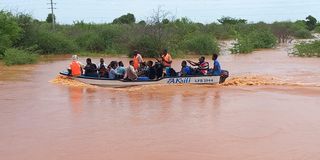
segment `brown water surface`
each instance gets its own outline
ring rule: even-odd
[[[233,159],[257,160],[264,159],[286,160],[301,159],[320,159],[320,59],[308,58],[288,57],[284,49],[279,48],[272,50],[264,50],[246,55],[228,55],[220,57],[220,62],[224,68],[229,70],[231,74],[229,81],[224,85],[212,86],[205,85],[169,86],[147,86],[119,89],[101,88],[55,78],[60,70],[64,70],[70,60],[48,61],[35,65],[8,67],[0,66],[0,157],[4,160],[98,160],[113,159],[117,160],[138,159],[192,160]],[[182,60],[174,60],[174,64],[177,69]],[[127,64],[128,59],[122,59]],[[113,59],[107,58],[108,62]]]

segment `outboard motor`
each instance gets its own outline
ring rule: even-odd
[[[225,82],[225,81],[229,76],[229,72],[226,70],[221,70],[221,73],[219,82],[220,84]]]

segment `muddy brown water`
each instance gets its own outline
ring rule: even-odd
[[[223,68],[230,70],[231,76],[226,85],[210,86],[206,85],[168,86],[149,86],[120,89],[114,89],[80,85],[75,82],[65,82],[55,79],[59,71],[64,69],[70,61],[66,59],[42,62],[36,65],[30,65],[10,67],[0,67],[0,157],[4,160],[99,160],[112,159],[116,160],[141,159],[189,160],[236,159],[254,160],[269,159],[281,160],[304,159],[320,159],[320,59],[291,57],[286,54],[285,49],[278,48],[273,50],[264,50],[246,55],[228,55],[219,57]],[[174,64],[177,69],[181,60],[174,60]],[[129,59],[122,59],[126,64]],[[109,61],[116,58],[108,58]]]

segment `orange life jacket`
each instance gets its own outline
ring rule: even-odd
[[[71,72],[72,76],[80,76],[81,74],[81,68],[80,64],[76,61],[72,61],[70,65]]]
[[[138,55],[136,56],[134,56],[133,59],[133,66],[136,71],[138,69],[140,64],[139,63]]]
[[[171,63],[167,63],[170,61],[171,61],[172,58],[171,57],[169,53],[167,53],[166,56],[163,56],[164,62],[163,60],[163,65],[166,67],[171,67]]]

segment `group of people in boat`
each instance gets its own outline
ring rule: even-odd
[[[68,70],[70,75],[74,76],[78,76],[82,75],[90,77],[95,77],[113,79],[121,79],[133,81],[138,80],[152,80],[159,79],[163,77],[189,76],[198,75],[210,75],[221,76],[222,72],[220,65],[217,59],[218,55],[214,53],[212,57],[213,63],[213,68],[209,68],[209,62],[206,61],[205,57],[200,57],[198,62],[194,62],[189,60],[185,60],[181,62],[181,70],[177,73],[171,66],[173,60],[170,54],[167,49],[164,49],[159,60],[157,57],[155,62],[150,60],[145,62],[140,52],[136,50],[133,53],[133,59],[129,61],[128,67],[125,67],[122,61],[112,61],[107,65],[102,57],[100,58],[100,62],[98,66],[92,62],[91,58],[86,58],[86,64],[84,65],[79,61],[77,55],[72,55],[72,62],[71,62]]]

